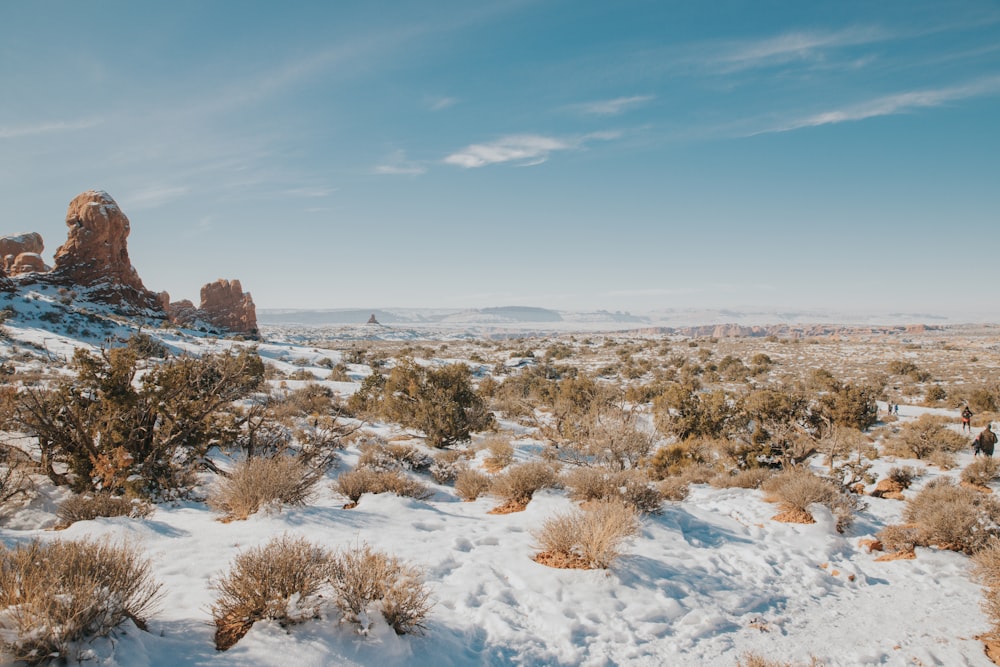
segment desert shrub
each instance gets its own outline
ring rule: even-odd
[[[335,487],[338,492],[350,499],[353,503],[357,503],[364,493],[377,494],[389,492],[401,496],[424,500],[433,496],[433,491],[419,482],[408,477],[399,470],[374,470],[363,468],[358,468],[353,471],[342,473],[338,476]]]
[[[710,483],[713,478],[717,475],[717,470],[711,466],[706,464],[697,464],[683,468],[675,478],[682,480],[687,484],[703,484]]]
[[[312,372],[300,368],[291,375],[289,379],[308,380],[307,384],[300,388],[290,391],[283,397],[273,401],[271,408],[276,417],[285,420],[294,417],[328,414],[334,411],[335,405],[334,393],[329,387],[316,383]]]
[[[469,439],[471,432],[485,430],[493,426],[494,420],[483,399],[474,389],[471,382],[471,370],[465,364],[453,364],[439,368],[428,368],[417,364],[410,360],[403,360],[391,370],[388,376],[374,374],[363,381],[362,386],[352,397],[348,404],[358,409],[424,432],[430,445],[440,447]]]
[[[860,508],[860,500],[853,496],[844,493],[840,487],[830,480],[818,476],[804,468],[793,467],[785,470],[767,479],[761,486],[766,495],[765,499],[772,502],[777,502],[783,511],[802,515],[809,514],[809,506],[815,503],[828,507],[837,519],[837,530],[841,532],[849,526],[853,519],[853,512]]]
[[[657,483],[657,489],[660,495],[664,500],[675,501],[683,501],[689,495],[690,489],[689,482],[683,478],[673,477],[669,477]]]
[[[95,355],[77,348],[70,366],[76,377],[59,380],[51,389],[30,388],[20,393],[15,419],[21,429],[39,438],[40,462],[44,471],[56,485],[71,483],[77,492],[100,491],[149,497],[175,497],[187,493],[196,482],[194,471],[201,465],[209,448],[231,435],[238,422],[231,413],[232,402],[255,391],[263,381],[263,364],[254,350],[193,357],[178,357],[151,368],[136,383],[137,353],[130,347],[119,347]],[[70,473],[58,472],[55,464],[64,464]]]
[[[640,512],[651,513],[660,513],[663,498],[658,489],[650,485],[648,478],[642,472],[634,470],[616,471],[599,468],[574,468],[562,476],[563,486],[567,487],[571,499],[580,501],[605,500],[619,500]]]
[[[458,475],[463,468],[467,467],[467,462],[468,455],[466,451],[458,450],[445,450],[436,453],[433,457],[433,461],[429,467],[429,471],[434,480],[440,484],[444,484],[455,481]]]
[[[799,667],[799,665],[785,661],[769,659],[752,652],[748,652],[741,655],[737,660],[736,667]],[[801,667],[824,667],[824,664],[813,656],[808,663],[801,663]]]
[[[819,411],[832,423],[840,426],[851,427],[863,431],[875,424],[878,418],[878,410],[876,400],[881,391],[880,387],[864,384],[842,383],[837,382],[829,391],[821,396],[819,400]]]
[[[216,626],[215,641],[217,650],[226,650],[240,640],[257,620],[274,619],[284,626],[317,617],[321,609],[322,593],[330,572],[330,554],[320,547],[313,545],[304,539],[283,535],[262,546],[246,550],[235,558],[228,573],[212,584],[219,595],[210,608]]]
[[[0,639],[3,649],[16,659],[35,664],[54,658],[73,660],[72,644],[108,634],[127,619],[131,619],[141,628],[159,600],[161,586],[152,579],[149,561],[142,558],[137,548],[127,545],[105,544],[84,540],[76,541],[31,542],[13,549],[0,549],[0,608],[4,609],[3,629]]]
[[[936,384],[927,388],[925,394],[925,404],[930,405],[938,404],[946,399],[948,395],[947,391],[940,385]]]
[[[1000,393],[995,386],[988,386],[984,385],[967,390],[965,394],[965,401],[975,413],[996,412],[1000,409]]]
[[[956,456],[951,452],[943,450],[934,450],[926,459],[927,463],[945,471],[955,469],[958,465]]]
[[[541,528],[533,533],[542,552],[538,557],[541,562],[563,567],[580,567],[588,569],[607,569],[620,554],[621,545],[625,539],[639,532],[638,512],[633,508],[619,501],[598,501],[589,510],[576,510],[547,519]]]
[[[948,428],[949,420],[930,414],[923,414],[916,420],[903,424],[898,434],[886,442],[885,449],[888,454],[923,459],[927,458],[937,451],[956,452],[968,446],[967,438]]]
[[[961,477],[962,481],[980,487],[988,487],[989,483],[1000,477],[1000,465],[997,461],[990,457],[977,457],[975,461],[962,470]]]
[[[884,551],[888,553],[912,553],[920,540],[918,527],[910,525],[889,525],[876,533],[876,537],[881,544]]]
[[[707,438],[724,437],[731,429],[731,424],[735,416],[733,405],[726,393],[720,390],[705,392],[700,391],[697,382],[690,379],[686,381],[671,383],[665,386],[663,391],[653,402],[655,424],[662,433],[674,436],[681,441],[694,437],[703,437]]]
[[[957,484],[946,478],[938,478],[927,484],[919,493],[907,500],[903,516],[904,520],[916,527],[916,545],[921,546],[933,546],[971,554],[985,547],[990,537],[998,533],[1000,525],[1000,503],[990,495]]]
[[[558,473],[549,463],[536,461],[518,464],[510,467],[504,472],[492,478],[489,489],[489,493],[500,498],[509,504],[525,505],[529,502],[535,492],[544,488],[555,488],[559,485]]]
[[[474,469],[466,468],[461,470],[456,474],[455,481],[455,492],[463,501],[471,501],[475,500],[480,496],[488,492],[491,484],[490,477]]]
[[[57,511],[57,516],[64,525],[69,525],[78,521],[91,520],[101,517],[108,517],[127,516],[133,518],[143,518],[151,515],[155,508],[151,503],[138,498],[130,499],[105,493],[97,493],[82,495],[73,495],[60,504]]]
[[[758,489],[777,472],[773,469],[769,468],[750,468],[743,470],[734,470],[729,473],[718,474],[712,478],[709,482],[713,487],[720,488],[733,488]]]
[[[309,468],[297,457],[279,455],[272,457],[257,457],[239,461],[230,474],[219,479],[207,499],[210,507],[228,520],[243,520],[265,507],[287,505],[300,506],[307,503],[320,476],[320,472]]]
[[[680,474],[684,468],[691,466],[708,462],[711,457],[708,446],[704,440],[693,438],[682,442],[666,445],[659,448],[645,461],[647,470],[652,478],[661,479]]]
[[[346,617],[361,626],[362,633],[367,633],[370,625],[369,617],[373,603],[377,603],[384,618],[397,634],[420,633],[425,629],[424,621],[432,606],[431,596],[422,579],[422,574],[417,568],[403,563],[395,557],[372,549],[366,544],[357,547],[343,550],[334,556],[331,562],[331,582],[337,593],[336,603]]]
[[[21,451],[15,448],[0,445],[0,510],[11,501],[17,498],[24,498],[31,494],[34,486],[28,471],[30,461]]]
[[[498,471],[503,469],[513,463],[515,450],[509,439],[497,437],[490,437],[483,443],[490,452],[484,462],[488,470],[493,471]]]

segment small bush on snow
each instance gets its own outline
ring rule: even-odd
[[[904,520],[916,528],[915,543],[919,546],[933,546],[971,554],[985,548],[991,537],[1000,533],[1000,502],[992,496],[970,488],[960,486],[947,478],[939,478],[930,482],[918,494],[907,500],[903,516]]]
[[[11,550],[0,547],[0,626],[0,646],[16,659],[35,664],[53,658],[74,659],[70,652],[73,643],[108,634],[127,619],[131,619],[141,628],[159,600],[160,585],[152,579],[149,561],[142,558],[136,548],[128,545],[101,544],[85,540],[42,543],[35,541]]]
[[[300,459],[279,454],[272,457],[256,457],[240,461],[228,477],[221,477],[207,499],[209,506],[231,520],[243,520],[268,505],[303,505],[308,501],[319,478],[318,472],[309,468]]]
[[[335,486],[337,491],[350,499],[353,503],[357,503],[364,493],[378,494],[387,492],[406,497],[411,497],[424,500],[432,496],[434,492],[423,484],[408,477],[400,471],[378,471],[365,468],[360,468],[353,471],[340,474],[337,479]]]
[[[860,509],[861,501],[857,497],[846,494],[832,481],[818,476],[804,468],[792,467],[766,480],[761,487],[766,495],[765,500],[778,503],[784,512],[811,516],[808,507],[815,503],[826,506],[837,518],[837,530],[841,532],[852,522],[854,510]]]
[[[429,471],[434,480],[440,484],[444,484],[455,481],[458,475],[466,466],[466,460],[468,456],[466,450],[444,450],[435,454],[433,458],[433,462],[430,466]]]
[[[273,539],[264,546],[250,549],[238,555],[231,566],[230,571],[213,585],[219,594],[211,609],[216,628],[215,641],[217,650],[226,650],[240,640],[257,620],[274,619],[285,625],[298,622],[318,616],[321,602],[320,594],[328,579],[330,555],[326,550],[311,544],[303,538],[284,536]]]
[[[962,481],[981,487],[986,487],[1000,476],[1000,465],[997,461],[990,457],[978,457],[975,461],[969,465],[962,471],[961,476]]]
[[[475,500],[489,490],[491,482],[490,477],[474,469],[465,468],[461,470],[456,474],[455,483],[455,492],[463,501],[471,501]]]
[[[491,482],[489,490],[490,494],[499,497],[507,503],[519,505],[527,505],[535,492],[544,488],[556,488],[559,483],[558,474],[555,468],[549,463],[537,461],[532,461],[519,464],[508,468],[505,472],[494,477]]]
[[[730,474],[723,473],[715,476],[709,482],[713,487],[720,488],[732,488],[759,489],[769,479],[775,474],[775,470],[770,468],[760,467],[734,471]]]
[[[620,501],[599,501],[586,510],[575,510],[569,513],[557,515],[545,521],[541,529],[533,533],[542,551],[535,559],[540,562],[558,567],[577,567],[587,569],[607,569],[619,555],[622,542],[639,531],[638,511]]]
[[[995,640],[1000,639],[1000,540],[995,537],[989,540],[988,544],[972,557],[974,575],[985,587],[983,605],[983,610],[993,623],[989,638]]]
[[[149,516],[155,509],[152,504],[142,499],[130,499],[106,493],[97,493],[85,495],[73,495],[61,503],[57,511],[57,515],[63,524],[68,525],[78,521],[91,520],[100,517],[106,517],[127,516],[133,518],[141,518]]]
[[[645,474],[637,470],[614,471],[603,467],[597,468],[574,468],[562,476],[563,484],[569,491],[570,498],[580,501],[607,500],[617,499],[641,512],[660,513],[663,498],[660,492],[651,486]]]

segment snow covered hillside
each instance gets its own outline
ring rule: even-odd
[[[627,541],[609,570],[555,569],[536,562],[539,530],[548,519],[579,507],[565,489],[542,489],[521,512],[490,514],[500,501],[488,494],[463,503],[452,482],[438,482],[421,467],[404,467],[402,473],[430,489],[425,500],[386,493],[362,495],[355,508],[336,489],[337,476],[357,468],[367,442],[403,443],[429,456],[436,454],[416,430],[395,423],[339,416],[335,423],[354,430],[304,506],[273,506],[241,520],[223,522],[204,500],[220,479],[204,469],[192,497],[158,503],[146,518],[113,517],[79,521],[57,531],[57,508],[71,493],[36,474],[31,495],[3,506],[0,538],[9,549],[29,542],[85,538],[136,545],[148,558],[164,595],[145,632],[128,620],[113,634],[75,645],[71,659],[89,665],[150,667],[182,665],[637,665],[724,666],[763,658],[776,665],[992,665],[978,637],[993,623],[980,608],[983,588],[972,579],[968,554],[918,545],[915,560],[884,560],[866,546],[886,526],[903,523],[905,501],[869,496],[843,534],[828,507],[811,505],[812,524],[776,522],[777,507],[762,490],[692,482],[684,500],[663,500],[660,512],[643,514],[639,533]],[[867,434],[877,452],[868,461],[878,480],[902,465],[912,467],[916,480],[903,494],[909,499],[939,477],[957,480],[974,458],[970,447],[953,454],[950,465],[886,454],[886,444],[899,429],[928,413],[946,417],[958,431],[958,410],[945,401],[924,405],[923,391],[936,382],[957,388],[975,382],[970,366],[993,371],[1000,357],[995,339],[870,342],[707,341],[587,334],[496,343],[469,338],[392,341],[384,348],[362,339],[328,341],[270,329],[259,343],[210,338],[175,329],[142,330],[173,352],[199,354],[254,345],[268,368],[268,389],[279,397],[316,384],[343,400],[356,392],[375,368],[389,369],[405,356],[433,369],[458,361],[470,365],[476,382],[505,381],[523,369],[563,359],[608,384],[653,383],[656,369],[641,362],[654,354],[688,365],[700,357],[703,385],[734,387],[736,382],[721,375],[723,357],[765,352],[776,369],[758,374],[755,387],[830,367],[840,377],[883,370],[886,360],[911,359],[918,368],[934,368],[934,378],[911,382],[904,373],[887,379],[887,397],[900,404],[898,417],[886,416],[886,402],[879,402],[879,420]],[[261,619],[228,651],[215,650],[212,611],[217,584],[237,555],[283,535],[299,536],[333,551],[367,544],[420,568],[433,601],[423,634],[397,635],[374,610],[366,634],[327,605],[312,619],[289,625]],[[10,308],[0,348],[7,383],[44,383],[60,375],[74,348],[119,344],[136,326],[103,313],[72,314],[43,294],[0,303]],[[513,463],[553,459],[553,449],[542,430],[548,416],[540,411],[525,419],[499,414],[498,429],[513,445]],[[474,433],[470,442],[457,444],[473,470],[490,470],[490,434]],[[230,471],[238,459],[217,448],[211,453],[217,467]],[[5,440],[32,452],[29,436],[7,431]],[[817,454],[802,465],[826,474],[827,458]],[[11,634],[0,611],[0,639]],[[651,406],[644,406],[644,423],[652,429]],[[327,416],[307,415],[303,429]]]

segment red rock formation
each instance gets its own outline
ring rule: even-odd
[[[250,293],[243,293],[240,281],[220,279],[201,288],[201,303],[199,310],[203,318],[214,326],[236,333],[254,335],[258,334],[255,306]]]
[[[17,256],[23,253],[31,253],[40,254],[44,249],[44,244],[42,238],[38,233],[30,232],[0,237],[0,261],[9,274]]]
[[[127,251],[127,238],[130,232],[130,222],[108,193],[97,191],[87,191],[77,196],[69,205],[66,222],[69,232],[67,242],[56,250],[51,276],[53,282],[69,286],[89,288],[90,296],[121,306],[160,311],[156,295],[146,289],[129,259]]]
[[[29,273],[46,273],[50,271],[50,267],[45,264],[43,259],[40,254],[32,252],[24,252],[17,255],[10,263],[7,267],[8,273],[13,276]]]

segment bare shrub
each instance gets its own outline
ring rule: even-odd
[[[319,478],[319,474],[305,465],[298,458],[280,455],[270,457],[257,457],[239,461],[229,476],[220,478],[208,498],[209,506],[229,520],[242,520],[269,505],[303,505],[308,501]]]
[[[703,484],[711,482],[717,475],[717,471],[712,467],[706,464],[698,464],[685,467],[676,477],[688,484]]]
[[[506,472],[493,477],[489,489],[489,493],[502,499],[507,503],[524,506],[529,502],[536,491],[545,488],[557,488],[559,483],[557,472],[553,466],[546,462],[533,461],[519,464],[508,468]]]
[[[467,468],[459,471],[456,476],[455,481],[455,492],[463,501],[471,501],[475,500],[480,496],[488,492],[491,484],[490,477],[476,470]]]
[[[954,453],[942,450],[936,450],[929,455],[926,460],[930,464],[942,470],[951,470],[957,467],[958,463]]]
[[[369,442],[359,446],[362,453],[357,463],[358,468],[365,468],[384,471],[405,470],[423,471],[429,468],[433,462],[433,458],[412,445],[392,443]]]
[[[615,471],[602,468],[575,468],[563,476],[563,484],[569,491],[570,498],[578,501],[605,500],[618,499],[640,512],[653,513],[660,513],[663,498],[659,490],[651,486],[644,473],[636,470]]]
[[[425,627],[424,621],[432,606],[430,593],[423,582],[422,573],[415,567],[402,563],[395,557],[372,549],[366,544],[350,549],[346,549],[338,553],[331,562],[331,582],[337,593],[337,604],[347,619],[360,625],[362,633],[367,633],[369,629],[368,614],[373,603],[380,602],[382,615],[397,634],[421,633]]]
[[[61,503],[57,511],[57,516],[64,525],[69,525],[78,521],[91,520],[101,517],[127,516],[133,518],[143,518],[149,516],[156,508],[150,503],[140,498],[130,499],[105,493],[84,495],[73,495]]]
[[[882,545],[883,550],[889,553],[912,553],[920,540],[918,527],[908,525],[888,525],[877,533],[876,537]]]
[[[27,470],[29,462],[21,451],[13,447],[0,445],[0,509],[16,498],[23,498],[28,496],[32,491],[34,487]],[[7,410],[6,406],[0,406],[0,412]],[[5,397],[2,402],[8,402]]]
[[[758,489],[777,472],[773,469],[761,467],[763,468],[753,468],[742,470],[736,470],[727,474],[723,473],[715,476],[709,482],[713,487],[720,488],[733,488]]]
[[[656,450],[645,462],[652,478],[659,479],[679,475],[688,467],[706,463],[710,460],[710,442],[697,438],[692,438],[682,442],[666,445]]]
[[[904,509],[904,520],[917,528],[916,542],[917,546],[932,546],[972,554],[985,547],[990,537],[1000,532],[1000,502],[991,496],[957,484],[946,478],[939,478],[930,482],[917,494],[908,500]]]
[[[765,481],[761,487],[767,495],[766,500],[779,503],[779,507],[785,512],[810,515],[808,507],[815,503],[826,506],[837,518],[837,530],[841,532],[852,522],[854,511],[860,508],[860,500],[856,497],[845,494],[839,486],[830,480],[818,476],[806,469],[797,467],[787,469]]]
[[[81,541],[55,541],[43,544],[37,541],[0,551],[0,608],[5,610],[0,645],[16,659],[36,664],[53,658],[74,659],[70,649],[73,643],[108,634],[127,619],[131,619],[141,628],[159,600],[161,586],[152,579],[149,561],[142,558],[137,548],[130,545],[101,544],[85,540]]]
[[[792,663],[778,660],[772,660],[751,652],[746,652],[737,659],[736,667],[798,667]],[[801,667],[824,667],[824,663],[812,656],[808,664],[803,663]]]
[[[314,545],[304,539],[284,535],[273,539],[265,545],[244,551],[235,558],[229,572],[213,584],[219,595],[210,608],[216,625],[215,642],[217,650],[226,650],[240,640],[257,620],[274,619],[286,625],[318,617],[322,601],[321,592],[327,581],[330,568],[330,554],[322,548]]]
[[[1000,465],[992,457],[978,457],[975,461],[969,465],[962,471],[961,476],[962,481],[979,487],[988,487],[989,483],[1000,477]]]
[[[897,466],[890,469],[886,474],[886,478],[899,485],[904,489],[909,488],[912,482],[921,476],[921,471],[912,466]]]
[[[381,471],[362,468],[349,472],[343,473],[338,476],[335,487],[337,491],[350,499],[353,503],[357,503],[364,493],[376,494],[389,492],[401,496],[425,500],[433,495],[433,491],[419,482],[408,477],[400,471]]]
[[[599,501],[586,510],[576,510],[566,514],[557,515],[545,521],[541,529],[533,533],[542,551],[536,559],[543,563],[561,567],[577,567],[587,569],[607,569],[620,554],[620,550],[623,540],[640,532],[638,514],[635,509],[619,501]]]

